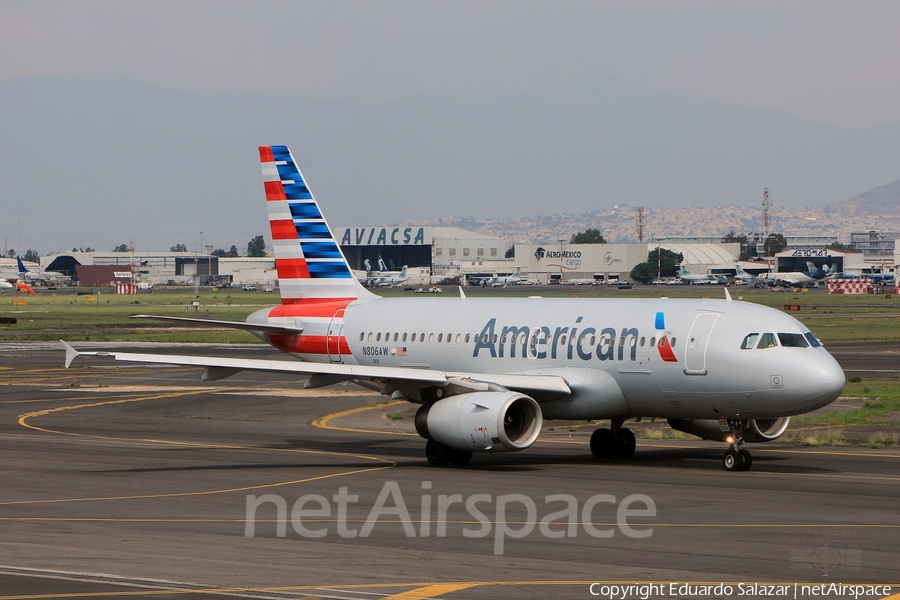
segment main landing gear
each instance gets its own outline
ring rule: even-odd
[[[604,459],[612,457],[621,458],[629,458],[634,454],[636,447],[636,442],[634,434],[630,429],[623,427],[625,419],[612,419],[610,429],[602,428],[595,430],[591,437],[590,446],[593,456],[598,459]]]
[[[730,429],[730,433],[727,439],[729,446],[723,457],[723,465],[726,471],[749,471],[752,465],[752,456],[749,451],[740,447],[744,442],[742,434],[745,421],[728,420],[728,425]]]
[[[438,466],[448,465],[448,463],[461,466],[466,465],[471,461],[473,454],[471,451],[461,450],[453,448],[432,440],[428,440],[425,448],[426,458],[430,464]]]

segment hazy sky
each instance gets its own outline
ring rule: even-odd
[[[407,1],[238,2],[233,0],[153,2],[89,1],[45,2],[29,0],[0,2],[0,79],[47,74],[110,72],[169,87],[193,91],[250,91],[321,98],[349,97],[375,102],[391,100],[426,90],[492,84],[522,89],[611,75],[646,88],[758,107],[781,109],[816,122],[841,125],[861,125],[900,122],[900,3],[889,1],[841,2],[818,0],[808,2],[758,1],[611,2],[533,2],[513,0],[435,2]]]

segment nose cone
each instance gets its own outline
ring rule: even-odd
[[[805,397],[810,403],[810,410],[826,406],[838,398],[844,388],[846,381],[842,368],[832,356],[822,348],[816,350],[817,354],[816,358],[804,364],[801,368],[801,384]]]

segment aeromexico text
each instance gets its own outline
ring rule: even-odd
[[[625,327],[620,330],[612,327],[598,328],[591,326],[580,328],[583,317],[579,316],[572,327],[558,326],[552,329],[548,326],[506,325],[498,326],[496,317],[488,320],[480,334],[473,352],[473,357],[477,358],[481,352],[489,353],[492,358],[519,357],[538,359],[558,359],[563,352],[566,359],[578,358],[585,361],[596,359],[601,361],[624,360],[636,361],[637,341],[640,336],[639,329],[632,327]],[[569,343],[564,343],[567,336]]]
[[[552,259],[582,258],[582,251],[552,250],[545,250],[543,254],[543,258]]]

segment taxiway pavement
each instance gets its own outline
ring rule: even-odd
[[[591,457],[584,427],[573,435],[549,431],[531,450],[511,455],[477,455],[467,467],[434,468],[423,459],[423,440],[392,424],[380,397],[351,387],[303,392],[294,377],[244,373],[219,382],[199,382],[199,369],[116,364],[100,358],[82,358],[73,369],[62,369],[63,351],[39,343],[0,350],[0,529],[0,600],[53,593],[58,597],[102,597],[413,598],[591,598],[590,583],[844,582],[898,584],[900,557],[900,451],[809,447],[778,443],[753,446],[753,470],[730,474],[721,468],[722,445],[697,441],[641,441],[633,459],[598,463]],[[265,347],[214,348],[224,355],[280,356]],[[645,537],[627,535],[618,509],[632,497],[627,524]],[[502,504],[508,531],[498,549],[497,528]],[[179,348],[158,351],[210,353],[210,349]],[[525,536],[516,537],[529,520],[537,522]],[[321,423],[320,416],[344,412]]]

